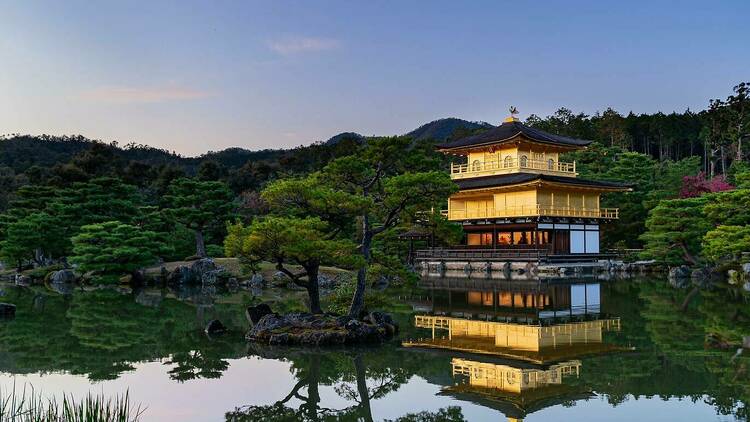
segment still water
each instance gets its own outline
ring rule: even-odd
[[[691,288],[677,289],[660,280],[499,281],[460,279],[423,280],[421,289],[405,300],[415,311],[398,315],[402,330],[399,338],[379,347],[316,350],[248,345],[242,338],[247,326],[242,309],[250,299],[250,292],[164,291],[121,292],[109,290],[65,294],[41,288],[3,287],[0,300],[18,305],[16,319],[0,322],[0,388],[29,385],[48,395],[102,393],[111,396],[128,391],[132,401],[145,407],[142,421],[384,420],[553,421],[724,421],[747,420],[750,397],[749,357],[732,358],[734,352],[705,348],[707,335],[731,341],[750,333],[748,305],[742,294],[726,285],[690,294]],[[211,339],[201,332],[205,322],[217,317],[230,327],[231,333]]]

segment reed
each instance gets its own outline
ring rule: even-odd
[[[140,406],[134,407],[130,404],[129,392],[109,399],[102,394],[98,395],[88,394],[85,398],[78,400],[71,395],[63,394],[61,402],[55,398],[46,398],[31,386],[24,386],[22,390],[17,390],[15,383],[10,392],[0,391],[0,422],[137,422],[144,411]]]

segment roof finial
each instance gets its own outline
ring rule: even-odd
[[[509,110],[511,115],[504,120],[505,123],[516,122],[520,120],[515,116],[519,113],[518,112],[517,108],[514,106],[510,106]]]

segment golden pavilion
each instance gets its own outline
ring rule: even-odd
[[[451,221],[462,223],[465,234],[465,245],[477,248],[508,249],[535,249],[546,255],[596,255],[600,253],[600,224],[617,219],[620,214],[618,208],[605,208],[600,206],[601,195],[608,192],[629,191],[629,187],[620,183],[580,179],[574,162],[561,161],[561,154],[586,148],[591,142],[552,134],[522,124],[515,116],[513,107],[512,114],[501,125],[479,134],[438,145],[439,151],[461,157],[462,164],[451,164],[451,176],[460,190],[449,198],[447,210],[442,213]]]

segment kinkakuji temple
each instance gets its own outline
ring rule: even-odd
[[[442,211],[449,220],[461,224],[465,233],[462,249],[516,252],[507,256],[528,257],[567,256],[577,258],[596,258],[600,256],[600,225],[616,221],[619,216],[619,209],[601,207],[601,196],[609,192],[630,191],[630,187],[617,182],[586,180],[578,177],[576,163],[561,161],[561,154],[585,148],[592,142],[551,134],[523,124],[512,114],[501,125],[476,135],[438,145],[438,151],[459,157],[462,164],[451,164],[450,175],[460,190],[449,198],[447,209]]]

